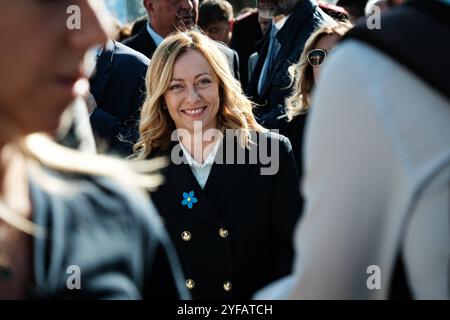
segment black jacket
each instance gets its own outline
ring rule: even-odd
[[[126,156],[132,153],[132,147],[139,137],[138,128],[137,128],[140,110],[145,99],[145,79],[149,61],[145,56],[136,51],[129,48],[121,43],[110,41],[103,51],[96,65],[96,69],[94,75],[90,78],[91,92],[96,102],[97,107],[93,112],[90,119],[94,134],[101,145],[105,143],[107,147],[107,152]]]
[[[143,54],[147,57],[151,59],[157,47],[155,43],[149,34],[147,28],[143,28],[138,34],[134,36],[123,41],[123,44]],[[239,60],[238,56],[236,52],[220,42],[214,41],[217,46],[224,54],[229,62],[230,70],[237,80],[240,80],[239,67]]]
[[[300,214],[300,200],[298,179],[289,140],[282,136],[270,133],[258,134],[257,145],[252,145],[252,150],[257,153],[261,151],[263,138],[269,145],[269,152],[279,152],[273,159],[279,166],[277,173],[270,175],[261,175],[262,160],[252,163],[247,160],[244,164],[224,164],[214,163],[204,189],[200,187],[187,163],[177,165],[172,162],[164,172],[166,181],[151,197],[163,218],[181,261],[186,278],[193,280],[187,284],[195,286],[190,290],[194,299],[250,299],[255,291],[274,280],[290,273],[293,256],[292,238],[294,226]],[[215,159],[225,159],[230,153],[230,140],[236,147],[236,140],[227,135],[227,142],[223,142]],[[198,201],[190,209],[181,202],[191,191]],[[152,157],[163,154],[169,155],[179,144],[173,144],[171,149],[165,152],[155,152]],[[238,148],[249,157],[249,149]],[[162,276],[159,281],[166,282]]]
[[[248,85],[247,92],[248,96],[259,105],[255,110],[255,114],[262,125],[270,129],[280,129],[284,126],[286,121],[285,114],[285,100],[291,93],[291,83],[288,71],[289,66],[297,63],[303,50],[305,43],[313,32],[322,24],[326,22],[335,23],[332,18],[326,15],[318,6],[316,0],[301,0],[296,6],[287,21],[277,34],[277,38],[281,46],[279,51],[274,61],[272,70],[268,74],[259,95],[257,88],[260,76],[267,54],[269,46],[270,32],[267,32],[262,42],[262,48],[258,51],[259,58],[254,71]]]

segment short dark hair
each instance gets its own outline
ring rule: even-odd
[[[203,29],[207,28],[211,24],[220,21],[225,21],[227,22],[233,19],[233,7],[228,1],[224,0],[204,0],[199,6],[199,16],[198,23],[199,27]]]

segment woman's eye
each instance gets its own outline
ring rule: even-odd
[[[178,89],[182,87],[180,84],[174,84],[170,86],[169,85],[169,90],[173,90]]]
[[[211,83],[211,80],[206,78],[204,79],[199,80],[199,83],[202,84],[207,84]]]

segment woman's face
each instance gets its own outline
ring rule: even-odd
[[[185,129],[192,133],[194,132],[194,122],[199,122],[203,131],[217,127],[217,117],[220,103],[219,90],[219,80],[206,59],[203,54],[196,50],[191,50],[181,55],[175,62],[169,88],[163,96],[169,113],[174,122],[177,129]]]
[[[324,36],[320,38],[316,45],[314,49],[321,49],[327,51],[327,59],[329,58],[329,54],[333,49],[336,45],[339,40],[340,40],[340,36],[336,35],[324,35]],[[312,66],[313,70],[314,82],[317,83],[321,68],[323,64],[319,66]],[[326,63],[326,60],[323,62]]]
[[[92,8],[89,0],[59,0],[55,1],[45,0],[1,0],[0,5],[0,64],[1,76],[0,87],[0,117],[12,124],[23,134],[35,132],[53,132],[58,126],[60,117],[65,108],[73,99],[76,93],[76,88],[83,77],[82,63],[86,50],[92,46],[106,41],[106,36]],[[73,30],[69,28],[76,19],[76,12],[80,13],[80,26]],[[67,10],[72,5],[76,6],[74,11]]]

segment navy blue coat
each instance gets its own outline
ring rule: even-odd
[[[149,59],[140,53],[120,43],[114,41],[110,41],[102,53],[97,63],[95,74],[90,78],[91,92],[95,99],[97,107],[93,112],[90,119],[94,134],[101,145],[105,143],[107,148],[106,152],[127,156],[132,153],[132,147],[138,138],[138,122],[140,110],[145,99],[145,80]]]

